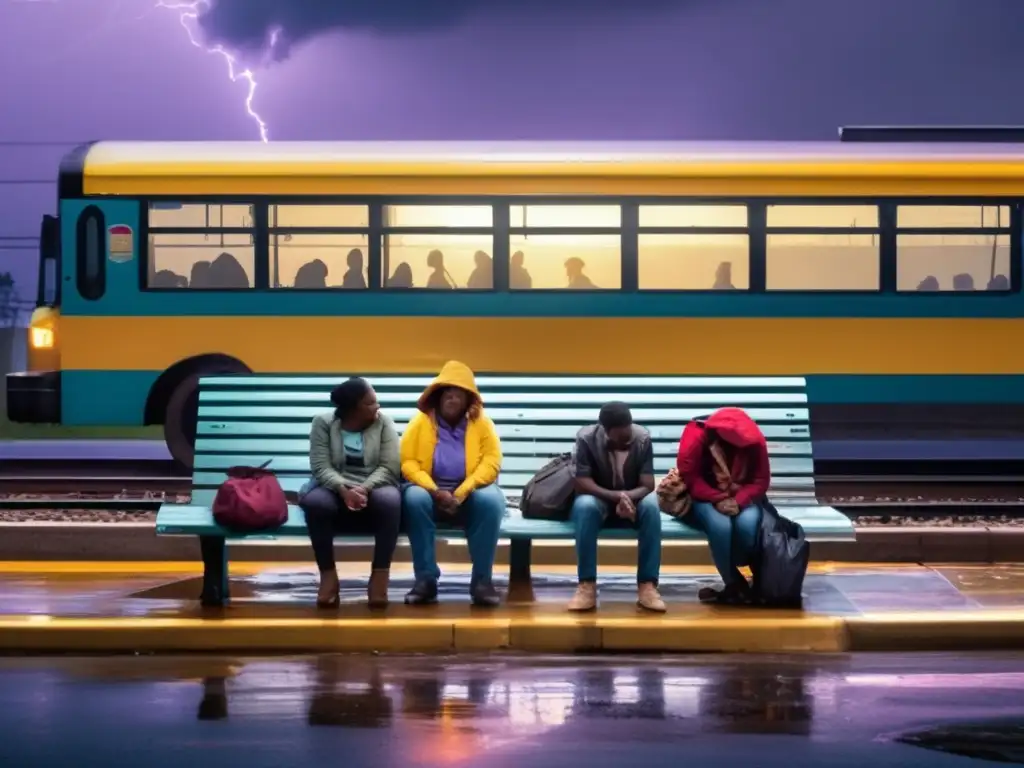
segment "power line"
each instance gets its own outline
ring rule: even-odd
[[[0,179],[0,185],[12,186],[27,185],[47,185],[56,183],[55,179],[40,180],[38,179]]]
[[[19,241],[26,241],[37,242],[40,238],[37,236],[0,236],[0,242]]]

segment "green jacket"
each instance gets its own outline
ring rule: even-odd
[[[361,486],[367,490],[390,485],[398,485],[400,476],[399,438],[392,419],[381,411],[377,420],[363,432],[363,453],[366,470],[355,472],[346,468],[341,426],[332,411],[313,417],[310,433],[310,463],[314,482],[319,486],[334,491],[344,486]]]

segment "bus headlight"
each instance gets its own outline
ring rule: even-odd
[[[30,344],[33,349],[48,349],[53,348],[55,339],[53,328],[48,328],[34,327],[30,329]]]

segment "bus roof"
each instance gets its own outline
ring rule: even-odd
[[[61,167],[61,196],[104,194],[141,196],[208,195],[512,194],[745,195],[803,195],[1024,194],[1024,144],[775,142],[277,142],[99,142],[70,153]]]

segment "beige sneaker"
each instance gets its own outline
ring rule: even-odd
[[[637,605],[641,608],[648,611],[662,613],[667,611],[666,606],[654,584],[650,582],[638,584],[637,601]]]
[[[592,582],[583,582],[579,584],[575,593],[568,605],[568,610],[574,612],[582,612],[594,610],[597,605],[597,592],[596,583]]]

